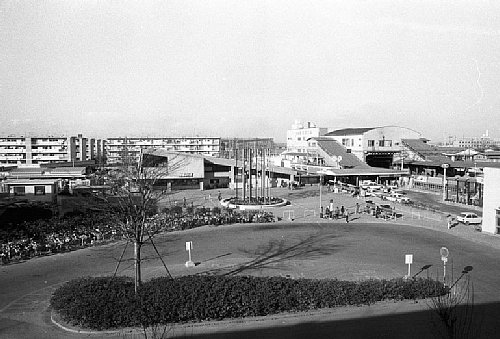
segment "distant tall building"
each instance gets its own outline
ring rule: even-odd
[[[103,144],[100,140],[85,138],[81,133],[76,136],[66,137],[42,136],[0,136],[0,164],[5,165],[36,165],[50,163],[78,161],[94,160],[98,150],[97,145]]]
[[[138,161],[141,151],[145,149],[158,148],[191,154],[199,154],[211,156],[218,156],[220,151],[220,137],[128,137],[118,137],[116,138],[109,138],[105,140],[105,151],[106,163],[110,165],[125,164]]]
[[[287,139],[286,143],[287,147],[287,152],[300,153],[306,154],[308,151],[308,144],[307,140],[310,138],[316,138],[324,135],[328,132],[328,128],[323,128],[317,127],[314,123],[310,122],[302,123],[297,119],[293,124],[291,129],[287,130]]]

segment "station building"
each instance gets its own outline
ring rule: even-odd
[[[203,190],[221,188],[243,188],[243,182],[247,185],[273,187],[281,186],[285,183],[297,182],[308,177],[305,170],[296,170],[272,165],[270,161],[260,158],[254,162],[251,168],[247,160],[244,174],[243,173],[243,160],[222,158],[196,154],[191,154],[163,149],[149,149],[144,151],[142,164],[146,167],[165,167],[165,173],[158,172],[156,183],[157,188],[161,188],[169,190],[178,189],[199,189]],[[243,180],[243,174],[248,179],[251,173],[256,183],[250,184],[248,180]],[[263,177],[269,181],[263,183]]]
[[[382,127],[358,128],[348,128],[336,130],[327,133],[323,136],[334,139],[346,148],[347,152],[356,155],[360,160],[373,167],[388,168],[392,167],[394,155],[400,153],[403,147],[402,142],[403,139],[416,139],[421,138],[421,133],[408,128],[395,126],[384,126]]]

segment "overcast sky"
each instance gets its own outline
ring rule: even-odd
[[[491,136],[500,138],[500,1],[338,1],[171,1],[42,1],[0,1],[0,135],[33,133],[74,135],[80,133],[93,137],[124,136],[179,136],[270,137],[282,142],[295,119],[315,122],[318,126],[333,128],[397,125],[415,129],[434,142],[448,135],[480,136],[488,129]]]

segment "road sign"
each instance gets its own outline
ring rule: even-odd
[[[413,259],[413,255],[412,254],[408,254],[406,255],[405,256],[405,264],[412,264],[413,262],[412,263]]]
[[[448,260],[449,252],[447,248],[445,247],[443,247],[440,249],[441,259],[443,262],[443,280],[445,287],[446,285],[446,264]]]
[[[447,259],[449,255],[449,252],[447,248],[445,247],[443,247],[440,249],[441,259],[443,262],[447,262]]]
[[[411,265],[413,261],[413,255],[411,254],[406,254],[405,257],[405,264],[409,265],[408,266],[408,274],[406,278],[410,278],[411,276]]]
[[[189,254],[189,258],[185,265],[187,267],[194,267],[195,265],[191,258],[191,251],[193,248],[193,246],[192,241],[188,241],[187,243],[186,241],[186,252],[187,250]]]

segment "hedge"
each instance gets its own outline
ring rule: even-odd
[[[184,276],[173,279],[156,278],[144,283],[136,297],[132,278],[123,277],[87,277],[69,281],[55,291],[51,299],[51,307],[66,321],[74,325],[97,330],[170,323],[215,320],[253,316],[262,316],[284,312],[293,312],[350,305],[369,305],[378,301],[387,300],[420,299],[444,294],[448,291],[442,283],[428,279],[404,280],[400,278],[389,280],[341,281],[334,279],[315,280],[311,279],[291,279],[279,277],[225,276]]]

